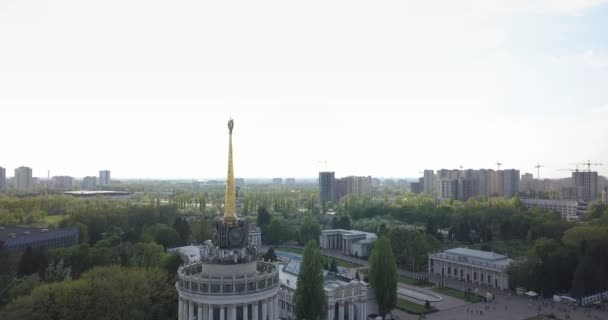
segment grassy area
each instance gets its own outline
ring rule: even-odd
[[[336,261],[338,266],[348,268],[356,268],[361,266],[360,264],[352,263],[352,262],[336,258],[335,259]],[[277,250],[302,255],[303,251],[304,250],[299,248],[283,247],[279,247],[275,249]],[[329,258],[328,263],[331,262],[332,257],[326,256]]]
[[[438,293],[447,295],[456,298],[470,302],[474,303],[482,301],[481,297],[472,293],[469,297],[469,299],[465,299],[465,292],[450,288],[444,287],[440,287],[442,288],[433,288],[432,290]]]
[[[47,226],[54,225],[52,224],[57,224],[68,217],[68,215],[46,215],[43,224],[45,224]]]
[[[421,287],[427,287],[431,285],[419,280],[409,277],[401,275],[399,275],[399,282],[404,284]]]
[[[427,287],[432,285],[428,284],[420,281],[421,280],[414,279],[410,277],[399,275],[399,277],[398,282],[409,285],[421,287]],[[369,272],[368,268],[363,268],[365,269],[359,269],[360,274],[363,276],[367,276],[368,272]]]
[[[398,298],[396,307],[399,309],[409,313],[418,314],[422,314],[422,313],[426,314],[437,311],[437,309],[431,306],[431,309],[426,309],[425,310],[424,305],[415,303],[404,299]]]

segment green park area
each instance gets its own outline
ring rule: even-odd
[[[433,288],[432,290],[438,293],[443,294],[459,299],[464,300],[468,302],[475,303],[482,301],[481,297],[473,293],[472,293],[468,296],[469,297],[465,296],[465,292],[450,288],[444,287],[440,287],[442,288]]]
[[[433,307],[429,308],[431,309],[425,309],[424,305],[409,301],[404,299],[398,298],[396,308],[406,312],[414,314],[426,314],[437,311],[437,309]]]

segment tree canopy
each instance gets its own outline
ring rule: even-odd
[[[323,288],[323,264],[320,250],[317,241],[311,239],[305,246],[299,274],[297,280],[297,286],[293,298],[295,309],[296,319],[317,320],[324,319],[326,311],[325,295]]]

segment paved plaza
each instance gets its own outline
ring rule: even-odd
[[[494,294],[495,300],[491,302],[483,302],[472,304],[465,301],[432,291],[430,287],[424,288],[398,283],[401,288],[414,288],[421,291],[427,291],[437,294],[444,299],[440,302],[431,303],[438,311],[427,315],[422,319],[437,320],[522,320],[539,314],[544,315],[554,314],[558,320],[608,320],[608,312],[595,309],[575,307],[545,299],[540,301],[532,300],[524,296],[512,295],[502,291],[456,280],[448,279],[440,279],[432,274],[430,278],[433,282],[441,280],[445,286],[460,290],[464,290],[468,288],[477,289],[480,294],[487,292]],[[367,261],[360,259],[343,255],[339,252],[327,250],[323,250],[324,254],[360,264],[364,267],[368,267]],[[412,320],[421,319],[421,315],[415,315],[396,309],[392,311],[396,320]],[[411,277],[425,277],[429,274],[422,272],[414,275],[409,271],[398,269],[399,274]],[[373,312],[378,310],[372,296],[368,301],[368,311]],[[409,297],[399,295],[400,298],[421,304],[425,303]],[[351,276],[354,276],[354,270],[350,270]],[[373,290],[369,290],[370,295],[373,295]]]

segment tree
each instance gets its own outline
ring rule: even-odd
[[[334,259],[332,259],[332,260],[329,267],[329,271],[331,272],[338,273],[339,270],[338,269],[337,261]]]
[[[300,229],[300,243],[304,244],[311,240],[315,240],[319,239],[321,231],[319,224],[314,222],[310,216],[305,217],[302,225]]]
[[[174,247],[180,244],[180,236],[176,230],[164,224],[157,224],[149,227],[144,227],[141,238],[144,241],[152,242],[152,241],[162,245],[164,249]]]
[[[306,245],[304,249],[302,262],[298,276],[296,290],[293,297],[295,308],[295,314],[297,319],[314,320],[319,320],[324,318],[325,314],[325,296],[323,286],[323,281],[322,258],[318,243],[314,240],[310,240]]]
[[[274,248],[270,247],[267,251],[264,256],[264,261],[275,262],[277,261],[277,257]]]
[[[260,206],[259,208],[258,206],[257,225],[261,227],[265,225],[267,225],[271,223],[271,216],[266,207]]]
[[[48,265],[48,256],[46,250],[42,248],[33,248],[27,247],[26,250],[21,257],[18,268],[18,275],[23,276],[30,275],[36,273],[41,276],[43,275],[44,271]]]
[[[397,268],[391,245],[390,239],[385,236],[381,236],[375,243],[369,259],[369,276],[370,284],[374,290],[379,309],[379,313],[383,318],[395,307],[397,298],[397,285],[398,281]]]
[[[206,219],[202,219],[204,220],[197,221],[191,224],[191,240],[196,243],[201,244],[207,240],[211,240],[212,236],[212,232],[210,222]]]
[[[173,228],[177,231],[181,240],[180,244],[184,245],[188,242],[190,235],[190,226],[186,220],[186,219],[182,217],[177,217],[179,218],[176,218],[173,224]]]
[[[51,262],[45,271],[44,276],[44,280],[47,282],[56,282],[67,281],[72,280],[71,273],[71,268],[64,265],[64,260],[62,259],[56,264]]]
[[[6,318],[11,319],[176,319],[176,302],[177,296],[174,285],[164,270],[156,268],[127,268],[116,266],[97,267],[90,270],[77,280],[51,283],[38,286],[27,296],[20,297],[6,307]]]

